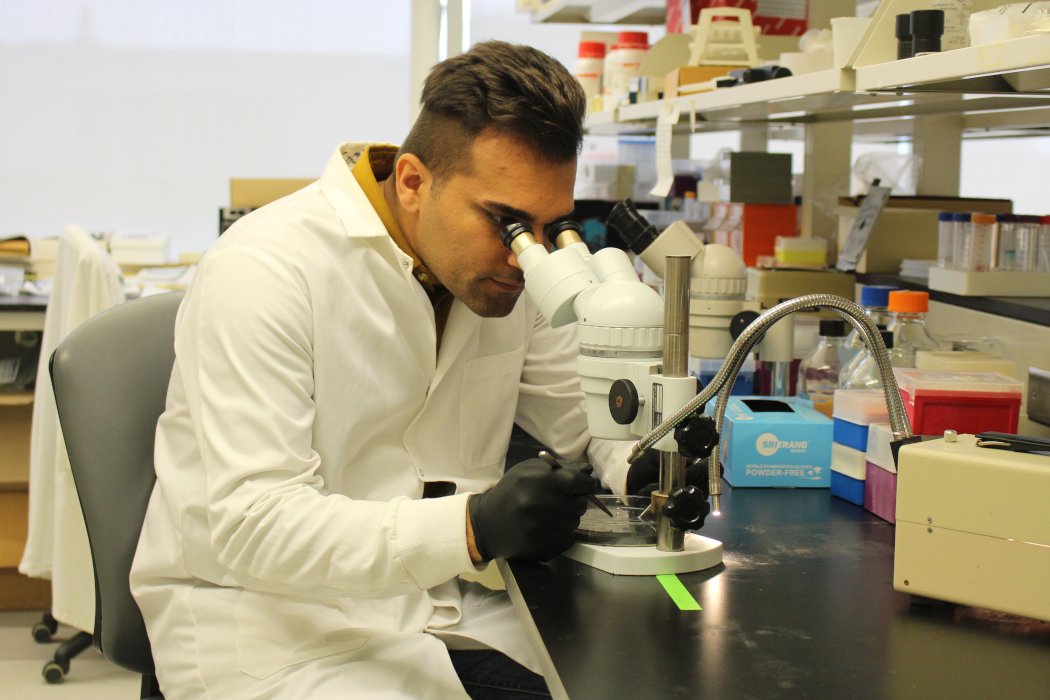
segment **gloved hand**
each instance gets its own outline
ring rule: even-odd
[[[554,469],[541,459],[529,459],[510,468],[495,486],[487,492],[471,496],[467,505],[476,547],[483,560],[498,558],[522,561],[546,561],[563,552],[574,544],[574,533],[587,506],[586,496],[598,488],[599,482],[587,474],[571,469]]]
[[[648,496],[659,489],[659,468],[660,454],[658,450],[649,449],[630,467],[626,482],[626,490],[628,495]],[[702,459],[687,462],[686,477],[685,485],[697,486],[703,493],[705,498],[710,497],[710,490],[708,476],[708,459]]]

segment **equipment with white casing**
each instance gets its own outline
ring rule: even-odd
[[[665,274],[665,257],[671,255],[687,255],[691,260],[689,272],[689,352],[694,358],[722,360],[728,356],[731,345],[760,314],[763,309],[758,301],[746,301],[747,269],[740,255],[727,245],[705,244],[684,221],[674,222],[661,233],[643,218],[629,199],[614,206],[608,220],[608,226],[654,273],[663,278]],[[789,315],[768,330],[754,349],[755,359],[774,364],[774,395],[787,395],[793,351],[794,319]]]
[[[579,325],[578,369],[586,399],[590,432],[596,438],[636,441],[697,396],[697,381],[686,371],[689,338],[687,321],[689,256],[670,257],[667,261],[666,306],[654,289],[641,283],[625,251],[608,247],[592,255],[580,238],[577,225],[566,221],[550,234],[558,249],[550,252],[536,241],[529,224],[511,224],[500,233],[504,244],[514,252],[524,273],[526,290],[553,328],[576,321]],[[708,568],[721,564],[722,543],[685,531],[698,529],[711,508],[699,490],[685,485],[685,458],[680,452],[675,435],[669,433],[652,446],[661,452],[660,487],[652,496],[651,509],[656,516],[656,546],[623,547],[578,543],[565,556],[613,573],[643,575],[680,573]]]

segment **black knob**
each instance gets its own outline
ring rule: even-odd
[[[734,341],[743,333],[746,328],[758,318],[760,314],[754,311],[742,311],[735,315],[730,322],[729,331]]]
[[[615,381],[612,385],[609,396],[609,409],[614,421],[622,425],[632,424],[637,416],[640,404],[639,396],[635,385],[629,380],[622,379]]]
[[[519,222],[508,225],[500,231],[500,238],[503,244],[509,249],[512,241],[519,235],[523,233],[533,233],[533,229],[531,225],[527,223],[523,223]]]
[[[679,452],[689,460],[706,459],[720,440],[714,419],[709,416],[694,414],[676,427],[674,436],[677,443]]]
[[[687,531],[700,529],[710,511],[710,506],[700,490],[694,486],[685,486],[677,489],[669,496],[663,508],[663,514],[670,519],[673,526],[681,531]]]

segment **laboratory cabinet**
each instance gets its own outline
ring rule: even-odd
[[[50,581],[26,578],[17,572],[26,540],[28,523],[28,494],[30,439],[34,396],[32,390],[0,391],[0,610],[26,610],[47,608],[50,603]],[[0,334],[6,339],[15,332],[42,333],[46,299],[0,297]],[[21,358],[25,362],[36,362],[34,357]],[[25,374],[23,366],[18,372]]]

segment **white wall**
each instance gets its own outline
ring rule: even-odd
[[[1008,198],[1014,200],[1014,212],[1022,214],[1050,215],[1050,173],[1047,168],[1050,163],[1050,137],[1027,137],[1008,139],[993,138],[987,139],[968,139],[963,142],[962,153],[960,195],[966,197]]]
[[[408,130],[409,1],[321,0],[184,0],[163,3],[134,0],[2,0],[0,10],[0,237],[23,232],[33,238],[56,235],[63,225],[75,221],[89,230],[169,235],[174,250],[205,250],[218,234],[218,208],[229,204],[230,177],[317,177],[337,144],[345,140],[400,140]]]

